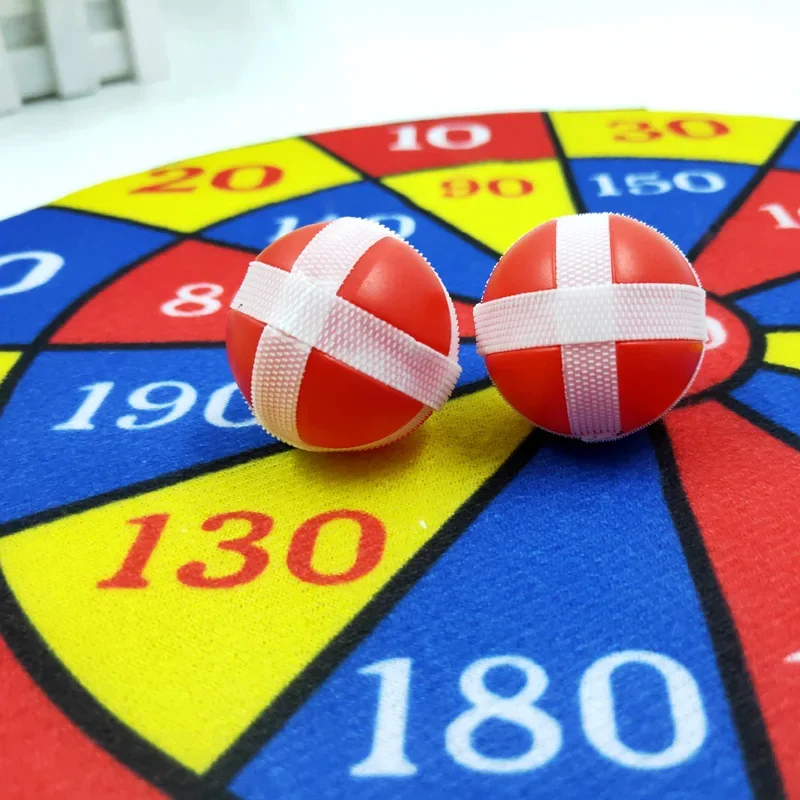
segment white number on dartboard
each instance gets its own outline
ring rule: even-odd
[[[414,218],[408,215],[399,213],[378,213],[367,218],[390,228],[403,238],[407,239],[415,233],[416,225]],[[278,230],[270,239],[270,243],[295,230],[300,224],[300,220],[296,215],[277,218]],[[330,222],[339,218],[334,214],[329,214],[316,221],[320,222]]]
[[[445,735],[446,749],[454,761],[474,771],[489,773],[512,773],[528,771],[543,766],[557,754],[562,744],[561,728],[558,722],[535,705],[547,688],[548,678],[544,670],[537,664],[521,656],[498,656],[477,660],[462,673],[460,681],[461,693],[472,705],[447,727]],[[498,719],[520,727],[530,734],[530,746],[521,755],[505,758],[486,756],[475,749],[472,738],[478,727],[489,719]],[[485,684],[486,673],[497,667],[511,667],[522,673],[525,679],[523,686],[514,696],[506,697],[491,692]]]
[[[664,194],[676,189],[690,193],[701,194],[718,192],[725,188],[726,182],[722,175],[714,172],[703,170],[677,172],[672,178],[661,178],[659,172],[633,173],[624,176],[624,187],[620,187],[610,173],[599,173],[592,175],[589,179],[597,184],[599,197],[619,197],[626,193],[637,196],[648,196]]]
[[[699,750],[707,736],[707,722],[697,682],[684,666],[666,656],[652,652],[631,650],[608,655],[598,660],[588,668],[581,679],[579,691],[582,726],[587,739],[603,756],[625,767],[643,770],[667,769],[685,762]],[[659,674],[666,686],[674,733],[672,744],[658,752],[647,752],[634,750],[621,741],[617,726],[612,681],[613,673],[620,667],[634,664],[650,667]]]
[[[580,681],[578,695],[580,717],[586,739],[600,755],[623,767],[640,770],[658,770],[678,766],[693,757],[704,744],[708,731],[708,725],[699,688],[691,673],[679,663],[663,654],[640,650],[629,650],[608,655],[597,660],[585,671]],[[552,760],[562,748],[563,737],[560,723],[536,705],[547,689],[549,678],[541,666],[523,656],[507,655],[479,659],[468,666],[461,675],[459,686],[470,707],[449,723],[444,731],[445,749],[456,763],[475,772],[506,774],[535,770]],[[365,759],[352,767],[349,773],[356,777],[400,777],[415,775],[419,768],[405,755],[411,691],[412,659],[396,658],[373,664],[358,671],[363,675],[378,675],[380,682],[371,751]],[[629,746],[620,739],[612,678],[617,669],[627,665],[637,665],[653,669],[665,684],[673,733],[672,743],[660,751],[640,751]],[[505,758],[487,755],[476,750],[473,734],[489,719],[497,719],[519,727],[529,734],[530,743],[526,752]],[[497,695],[486,686],[486,673],[498,667],[514,668],[524,676],[524,684],[513,696]]]
[[[188,383],[177,381],[161,381],[150,383],[136,389],[127,398],[128,407],[137,412],[164,412],[155,418],[136,413],[126,414],[116,419],[116,427],[125,430],[138,430],[158,428],[182,418],[195,406],[198,396],[196,389]],[[106,381],[82,387],[79,390],[88,394],[71,418],[54,426],[51,430],[62,431],[88,431],[96,429],[93,419],[115,387],[114,382]],[[228,383],[211,394],[204,408],[203,416],[207,423],[220,428],[241,428],[258,424],[251,415],[242,420],[232,420],[225,417],[228,406],[237,389],[235,383]],[[164,399],[165,390],[169,399]]]
[[[417,773],[417,767],[408,760],[404,751],[405,744],[411,670],[411,658],[398,658],[379,662],[359,670],[359,674],[379,676],[381,682],[378,697],[378,704],[372,750],[365,759],[352,767],[350,771],[351,775],[359,777],[382,776],[408,776]]]
[[[389,145],[389,151],[417,151],[422,150],[425,143],[437,149],[456,150],[474,149],[488,143],[491,139],[491,129],[484,124],[475,122],[453,122],[439,124],[428,128],[421,143],[417,125],[412,123],[402,125],[389,129],[394,138]]]
[[[19,261],[34,261],[32,265],[20,279],[9,285],[0,285],[0,296],[17,294],[37,288],[47,283],[57,274],[64,264],[64,259],[58,254],[46,251],[25,251],[0,256],[0,276],[2,276],[2,268]]]
[[[779,203],[771,203],[760,206],[759,210],[769,213],[776,222],[775,229],[800,229],[800,209],[795,213],[791,212],[783,205]]]
[[[178,289],[174,298],[162,304],[160,308],[161,312],[170,317],[190,318],[211,315],[222,309],[222,304],[218,298],[223,294],[224,290],[220,284],[200,282],[182,286]]]

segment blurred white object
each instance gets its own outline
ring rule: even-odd
[[[167,77],[167,63],[165,43],[156,0],[0,0],[0,114],[18,109],[22,101],[55,95],[66,98],[93,94],[103,83],[124,79],[148,82]]]
[[[436,117],[505,111],[620,108],[629,107],[800,118],[800,82],[796,78],[800,4],[795,0],[676,0],[661,4],[630,0],[567,0],[547,3],[540,0],[407,0],[400,2],[351,0],[159,0],[169,60],[170,79],[151,83],[120,81],[71,103],[52,99],[29,104],[23,113],[0,116],[0,219],[36,207],[93,184],[206,153],[327,129]],[[133,0],[131,10],[153,9],[153,0]],[[11,0],[18,6],[30,7],[31,0]]]

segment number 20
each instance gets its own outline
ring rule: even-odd
[[[217,189],[236,192],[244,192],[261,190],[273,185],[282,179],[283,172],[280,168],[269,165],[242,165],[223,170],[213,175],[210,180],[210,186]],[[156,193],[190,193],[199,189],[198,184],[190,181],[205,174],[204,168],[188,166],[184,167],[169,167],[155,170],[149,173],[152,177],[168,179],[137,187],[129,191],[129,194]],[[255,171],[255,183],[251,180],[248,185],[243,185],[235,180],[236,176]]]

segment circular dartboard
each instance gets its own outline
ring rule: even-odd
[[[3,798],[316,797],[773,798],[800,793],[800,148],[794,124],[783,120],[639,111],[480,115],[331,132],[216,153],[102,184],[0,223],[0,789]],[[254,253],[297,227],[343,216],[367,217],[392,228],[428,256],[453,297],[460,322],[462,375],[453,399],[421,429],[394,446],[365,454],[308,454],[271,440],[255,422],[233,381],[223,348],[227,308]],[[532,429],[492,388],[475,347],[471,312],[497,259],[520,235],[548,218],[586,210],[626,213],[660,229],[687,253],[708,293],[708,351],[696,384],[679,406],[649,430],[606,446],[573,444]]]

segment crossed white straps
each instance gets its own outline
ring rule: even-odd
[[[613,284],[609,220],[609,214],[585,214],[558,219],[556,230],[556,289],[509,296],[479,304],[474,310],[479,352],[483,355],[528,348],[561,345],[562,367],[569,421],[573,434],[586,438],[604,439],[618,435],[621,427],[616,352],[616,341],[675,339],[704,341],[706,337],[705,293],[700,286],[655,283]]]
[[[398,238],[391,230],[375,222],[353,218],[341,218],[330,223],[313,238],[298,257],[290,273],[254,260],[231,307],[265,324],[255,355],[252,378],[253,409],[257,419],[270,433],[291,444],[301,444],[296,422],[297,403],[308,357],[313,348],[417,400],[429,409],[439,409],[451,394],[460,373],[457,357],[457,337],[454,308],[444,288],[453,323],[453,335],[449,354],[445,355],[416,340],[410,335],[336,295],[346,277],[368,249],[387,236]]]

